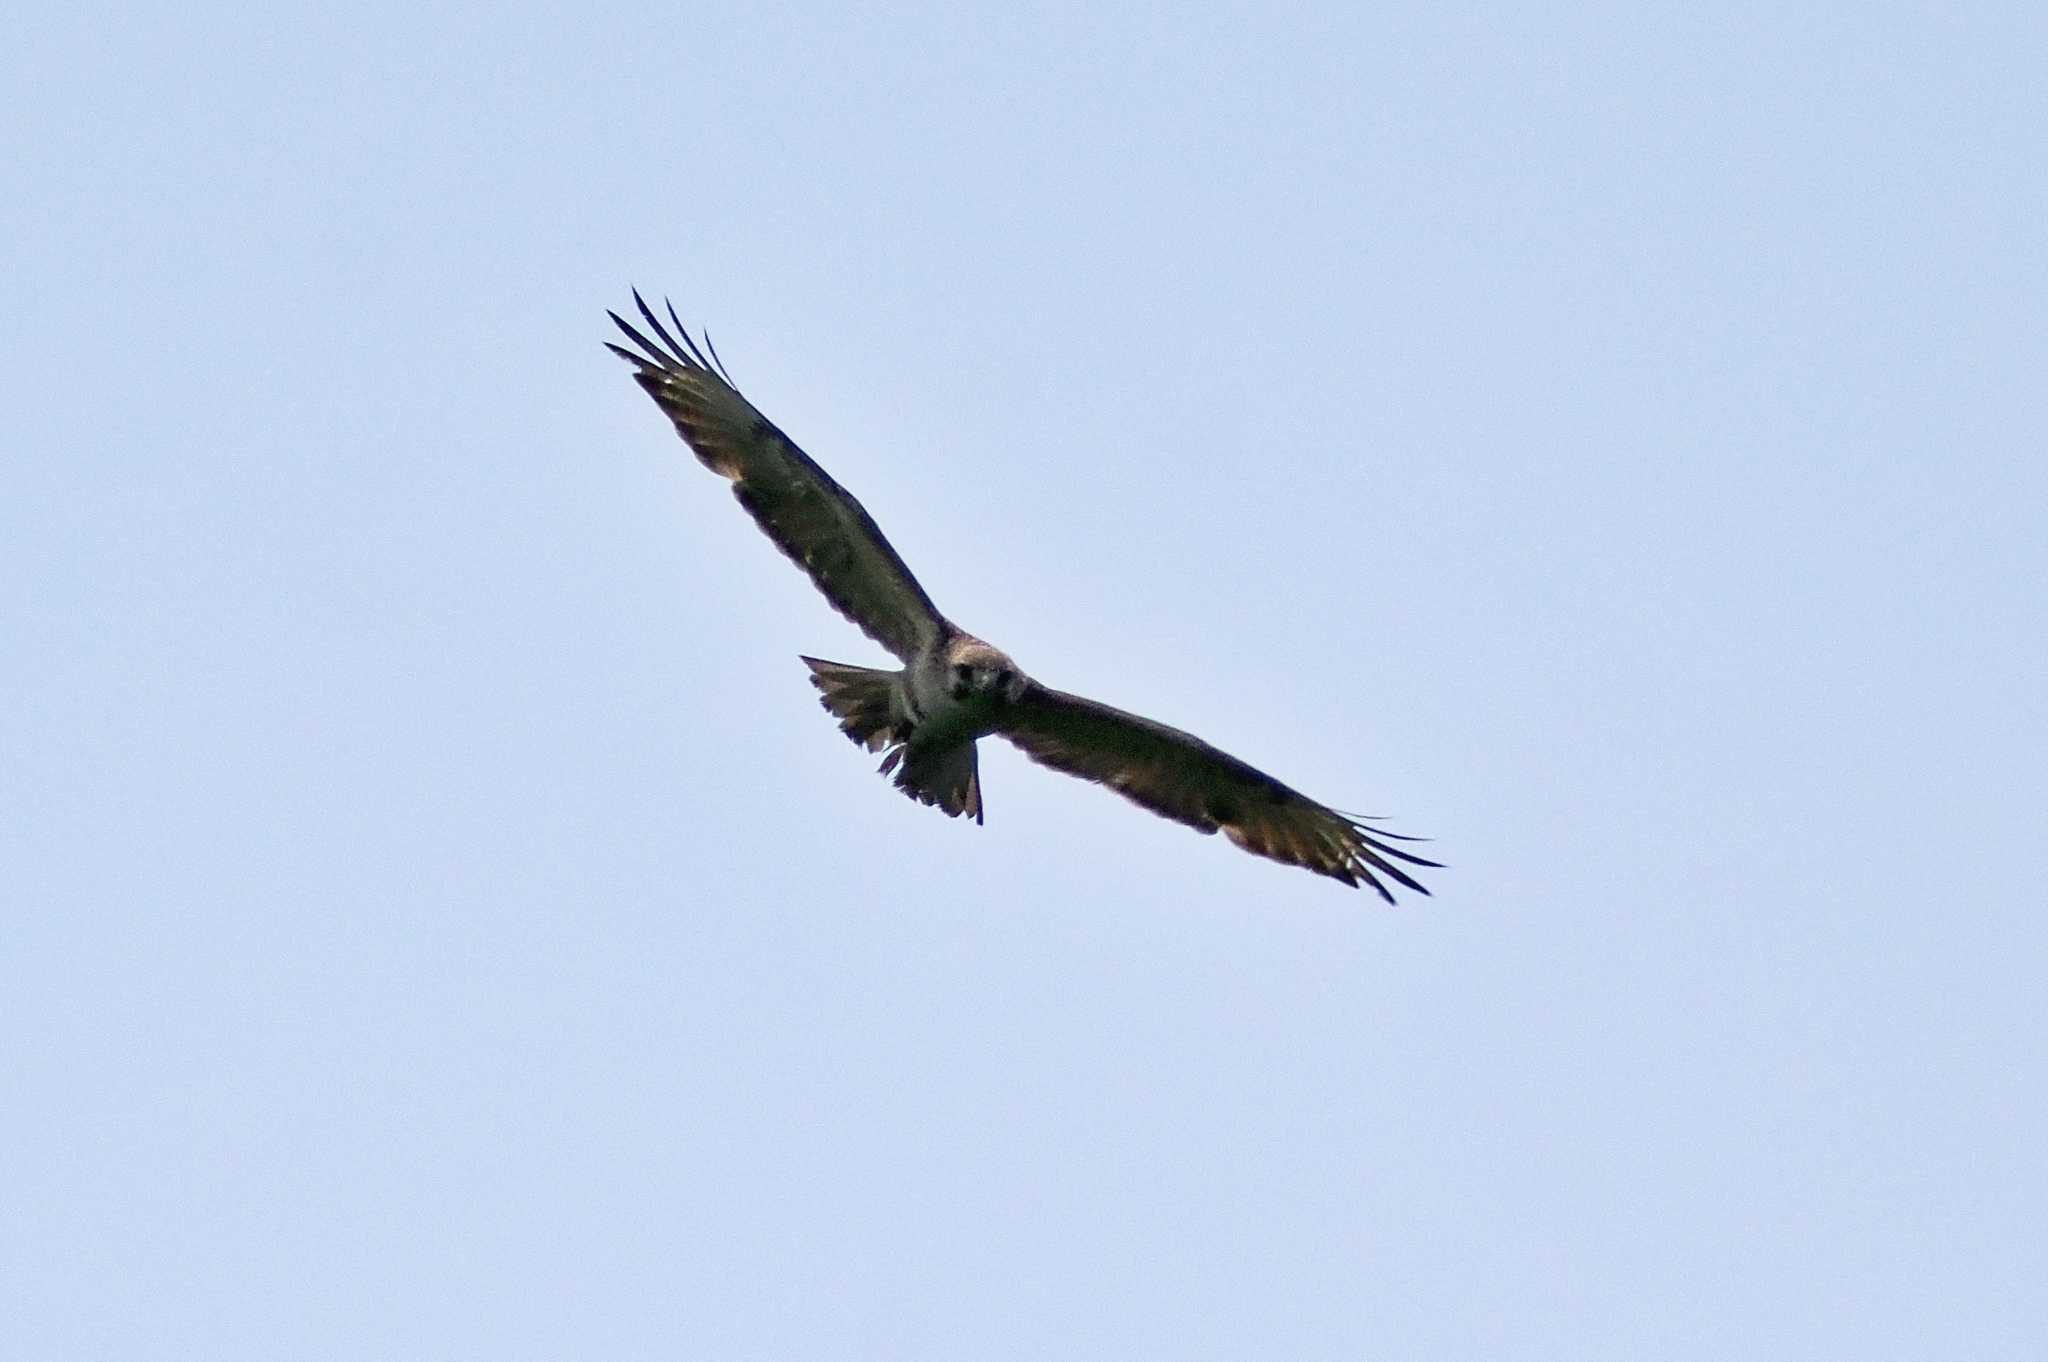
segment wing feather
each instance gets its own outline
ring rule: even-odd
[[[1097,702],[1034,684],[1004,712],[997,731],[1039,764],[1110,787],[1144,808],[1209,835],[1222,829],[1236,845],[1251,853],[1307,869],[1355,887],[1363,882],[1389,903],[1395,902],[1386,880],[1427,895],[1428,890],[1395,861],[1426,868],[1439,865],[1388,844],[1389,836],[1360,819],[1331,809],[1190,734]]]
[[[869,636],[907,663],[948,629],[945,620],[861,504],[750,404],[729,380],[714,351],[708,358],[669,308],[674,336],[636,290],[633,299],[654,340],[613,311],[610,318],[641,353],[607,342],[606,347],[635,366],[635,376],[704,465],[732,481],[735,497],[782,552],[806,572],[829,602]]]

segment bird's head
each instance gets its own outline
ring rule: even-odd
[[[1021,698],[1029,681],[1021,669],[1002,651],[979,640],[963,639],[950,651],[947,687],[954,700],[966,700],[972,697],[999,698],[1012,704]]]

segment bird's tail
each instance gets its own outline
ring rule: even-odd
[[[979,824],[984,818],[978,775],[978,756],[975,742],[969,739],[944,748],[932,749],[911,745],[892,748],[879,768],[884,774],[897,767],[894,784],[909,797],[939,808],[951,818],[966,814]]]
[[[971,739],[944,748],[926,749],[911,744],[915,724],[901,709],[897,696],[900,673],[802,657],[811,672],[811,682],[821,693],[821,705],[840,720],[840,728],[850,739],[872,751],[890,748],[879,770],[884,773],[895,772],[894,784],[907,795],[955,817],[966,814],[983,821],[976,746]]]
[[[908,716],[901,713],[895,697],[899,673],[803,657],[811,672],[811,682],[821,693],[821,705],[840,720],[840,727],[849,739],[871,751],[908,740],[911,726]]]

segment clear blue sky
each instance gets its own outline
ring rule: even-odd
[[[0,629],[0,1358],[2037,1359],[2048,1334],[2042,1018],[2048,398],[2048,22],[2039,6],[1131,7],[460,8],[369,5],[318,17],[73,7],[18,16],[0,60]],[[599,345],[635,283],[708,326],[747,393],[865,501],[945,610],[1047,680],[1189,727],[1326,800],[1437,838],[1436,896],[1396,909],[1195,836],[996,746],[983,754],[989,825],[968,828],[896,796],[817,708],[796,654],[881,660],[768,546]]]

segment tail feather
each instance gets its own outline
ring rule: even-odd
[[[881,768],[885,772],[896,766],[899,754],[904,757],[893,781],[898,789],[917,801],[940,808],[951,818],[967,813],[978,824],[983,823],[983,808],[978,776],[978,756],[976,744],[971,739],[939,750],[904,747],[891,752]]]
[[[897,673],[805,657],[801,658],[810,667],[812,684],[821,692],[821,705],[840,720],[839,726],[849,739],[873,752],[908,739],[912,726],[907,716],[900,712],[896,699]]]
[[[978,824],[983,821],[977,751],[972,739],[939,749],[919,748],[911,743],[916,724],[900,708],[897,693],[900,673],[802,657],[811,672],[811,682],[821,693],[821,705],[840,720],[839,726],[849,739],[873,752],[888,749],[879,771],[894,774],[894,785],[912,799],[939,808],[951,818],[970,814]]]

